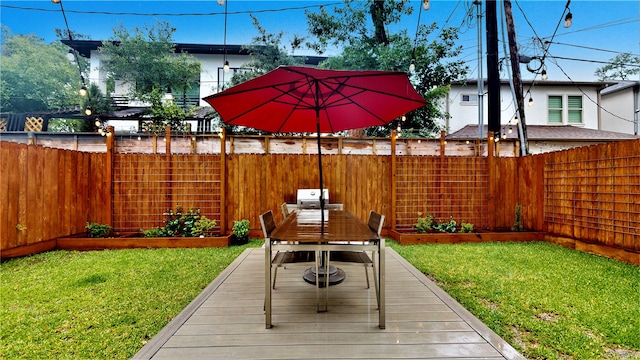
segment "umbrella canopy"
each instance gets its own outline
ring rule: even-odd
[[[400,116],[425,105],[426,101],[415,91],[406,74],[401,72],[377,71],[325,70],[305,67],[281,66],[273,71],[213,95],[204,98],[219,114],[226,124],[245,126],[273,133],[306,132],[332,133],[345,130],[384,125]]]
[[[223,91],[204,98],[220,115],[224,123],[249,127],[273,133],[306,132],[316,132],[318,136],[318,143],[321,209],[324,210],[320,134],[367,127],[385,125],[396,118],[425,105],[426,101],[418,94],[409,81],[406,73],[398,72],[380,71],[325,70],[306,67],[282,66],[273,71]]]

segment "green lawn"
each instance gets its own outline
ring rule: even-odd
[[[246,246],[221,249],[161,249],[76,252],[56,251],[8,261],[0,265],[0,358],[12,359],[25,358],[124,359],[132,356],[192,300],[247,247],[260,247],[262,242],[255,239]],[[528,358],[571,359],[618,358],[640,360],[640,267],[630,265],[544,243],[515,243],[400,246],[389,240],[390,245],[416,267],[431,277],[447,292]]]
[[[436,281],[438,285],[499,335],[527,357],[533,359],[594,359],[611,358],[640,359],[640,267],[631,265],[541,242],[527,243],[506,243],[400,246],[390,240],[390,246],[421,271]]]

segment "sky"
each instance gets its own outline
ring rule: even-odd
[[[322,5],[327,9],[342,5],[342,1],[330,0],[286,1],[244,0],[231,0],[221,7],[215,0],[187,1],[159,1],[155,0],[127,1],[62,0],[69,27],[74,32],[88,36],[92,40],[106,40],[113,37],[113,28],[123,24],[127,29],[155,24],[158,20],[168,21],[175,28],[174,41],[181,43],[212,44],[223,44],[225,40],[224,32],[225,6],[227,10],[226,44],[248,44],[258,33],[252,23],[250,13],[257,17],[261,25],[269,33],[283,32],[283,46],[293,35],[308,36],[305,11],[317,11]],[[569,81],[595,81],[594,71],[619,53],[629,52],[635,55],[640,54],[640,0],[573,0],[569,2],[553,0],[511,0],[519,50],[522,55],[537,56],[542,54],[541,48],[534,39],[551,40],[545,65],[550,80]],[[477,21],[472,0],[431,0],[431,7],[428,11],[421,10],[421,1],[411,0],[415,10],[412,16],[403,19],[402,23],[388,30],[395,31],[403,29],[414,35],[420,15],[420,24],[437,23],[439,27],[456,27],[462,30],[458,43],[465,49],[462,57],[472,71],[468,78],[476,78],[478,66],[478,44]],[[50,0],[28,1],[10,1],[0,0],[0,23],[16,34],[34,34],[48,42],[56,41],[54,29],[66,29],[60,5],[53,4]],[[567,3],[573,18],[573,25],[567,29],[562,26]],[[528,71],[526,65],[521,65],[522,79],[539,79],[540,75]],[[505,32],[500,5],[498,11],[498,29],[500,40]],[[483,26],[482,47],[486,52],[486,39]],[[505,57],[503,42],[499,45],[500,57]],[[295,54],[312,55],[311,51],[302,49]],[[330,49],[326,55],[338,53],[340,49]],[[540,63],[532,62],[529,67],[536,68]]]

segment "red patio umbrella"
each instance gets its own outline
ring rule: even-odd
[[[326,70],[306,67],[290,66],[281,66],[273,71],[223,91],[204,98],[220,115],[224,123],[249,127],[273,133],[306,132],[315,132],[318,136],[318,144],[321,210],[324,210],[320,134],[367,127],[385,125],[396,118],[425,105],[426,101],[418,94],[409,81],[406,73],[385,71]]]

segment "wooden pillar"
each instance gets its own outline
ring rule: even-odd
[[[169,155],[171,154],[171,128],[168,124],[165,128],[165,142],[166,154]]]
[[[106,159],[105,178],[108,180],[105,182],[107,188],[103,190],[107,196],[103,197],[107,199],[104,205],[106,208],[105,212],[107,215],[106,223],[113,227],[113,181],[114,183],[113,174],[113,169],[115,146],[115,130],[113,126],[107,126],[106,145]]]
[[[396,159],[396,140],[397,134],[395,130],[392,130],[391,133],[390,147],[391,151],[390,155],[391,157],[391,166],[389,179],[390,183],[391,190],[390,203],[390,222],[392,230],[396,230],[396,198],[397,194],[396,181],[396,172],[397,168]]]
[[[227,171],[226,140],[226,132],[224,128],[222,128],[220,134],[220,177],[220,231],[221,235],[226,235],[227,217],[226,195],[227,193]]]
[[[445,156],[446,148],[446,143],[445,136],[446,134],[444,130],[440,132],[440,156],[443,157]]]
[[[487,155],[488,159],[488,167],[489,189],[489,193],[487,197],[489,214],[488,215],[489,226],[489,230],[493,231],[495,228],[495,197],[496,188],[495,184],[496,178],[495,174],[494,139],[494,132],[488,130],[488,141],[487,139],[488,153]]]

